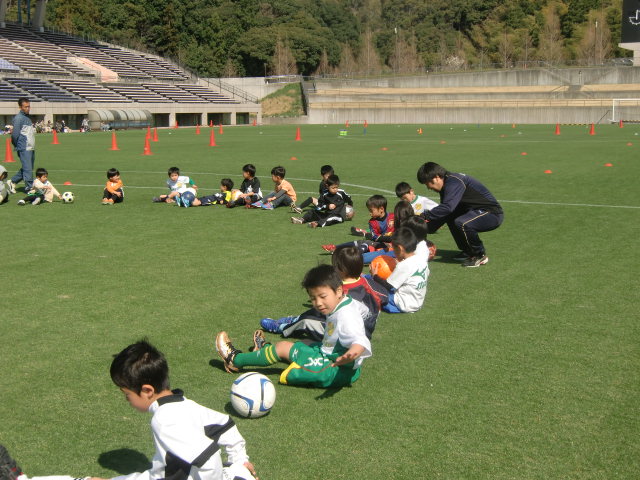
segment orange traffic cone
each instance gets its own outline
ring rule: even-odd
[[[117,144],[116,133],[114,129],[112,132],[112,137],[111,146],[110,150],[114,151],[118,151],[119,149]]]
[[[151,139],[151,133],[150,126],[147,127],[146,137],[147,139]]]
[[[418,134],[421,135],[423,134],[423,132],[422,128],[419,128],[417,131]]]
[[[219,133],[220,135],[224,134],[222,122],[221,124],[220,122],[219,127]]]
[[[368,123],[366,119],[364,122],[364,128],[367,128],[368,127]]]
[[[555,131],[555,135],[558,135],[562,134],[560,132],[560,124],[558,123],[556,123]]]
[[[57,133],[57,132],[54,128],[53,133],[53,139],[52,144],[57,145],[59,144]]]
[[[179,127],[178,122],[176,119],[174,127],[176,129],[180,128]]]
[[[590,127],[589,135],[594,136],[595,134],[595,130],[593,122]]]
[[[300,127],[297,127],[295,141],[301,141],[301,138]]]
[[[257,121],[254,117],[252,125],[255,126],[257,126]]]
[[[158,142],[158,136],[157,127],[154,127],[154,133],[152,141],[157,142]]]
[[[145,143],[144,148],[143,155],[152,155],[151,149],[150,146],[150,142],[148,138],[145,138]]]
[[[209,145],[210,147],[217,146],[216,144],[215,137],[215,133],[213,127],[211,130],[210,136],[210,140]]]
[[[200,126],[198,123],[196,126],[195,134],[198,135],[201,133],[200,130]]]
[[[619,121],[619,128],[623,128],[624,126],[623,121],[621,118]]]
[[[11,139],[7,137],[6,141],[6,145],[5,158],[4,162],[7,163],[13,163],[15,162],[12,151],[11,144]]]

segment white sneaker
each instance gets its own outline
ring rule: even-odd
[[[22,199],[18,201],[17,204],[22,206],[26,204],[25,200],[23,199]]]
[[[30,203],[33,205],[38,205],[40,204],[42,200],[41,197],[37,197],[33,200],[34,201]]]
[[[8,180],[7,183],[8,188],[10,193],[13,194],[17,193],[16,192],[15,185],[11,180]]]
[[[303,224],[304,222],[302,218],[298,217],[291,217],[291,222],[294,224]]]

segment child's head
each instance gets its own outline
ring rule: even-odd
[[[327,177],[325,181],[328,189],[331,194],[334,194],[338,192],[340,184],[340,180],[338,176],[334,174],[332,174]]]
[[[38,179],[42,180],[47,178],[48,176],[48,171],[44,168],[38,168],[35,173],[35,175]]]
[[[112,179],[120,176],[120,172],[116,168],[112,168],[107,171],[107,178],[111,180]]]
[[[425,185],[430,189],[438,192],[442,189],[444,178],[448,172],[445,168],[438,164],[433,162],[427,162],[420,167],[417,173],[417,178],[418,182]]]
[[[392,244],[394,252],[399,262],[414,254],[418,242],[415,235],[411,229],[407,227],[401,227],[400,229],[395,231],[392,237]]]
[[[342,279],[337,270],[332,265],[320,265],[309,270],[302,281],[302,285],[307,291],[314,308],[324,315],[328,315],[335,310],[343,296]]]
[[[148,394],[157,394],[170,389],[169,382],[169,370],[167,362],[163,354],[159,351],[146,340],[141,340],[127,347],[115,356],[110,368],[110,373],[112,380],[125,394],[130,404],[135,408],[145,412],[151,402],[145,402],[144,397],[148,397]]]
[[[409,202],[405,200],[401,200],[395,205],[394,210],[394,221],[395,229],[397,229],[404,225],[403,221],[415,214],[414,210]]]
[[[332,166],[330,165],[323,165],[320,170],[321,175],[323,179],[323,180],[327,180],[329,176],[334,174],[334,170]]]
[[[277,183],[281,181],[285,178],[286,171],[284,167],[280,166],[276,166],[278,167],[275,167],[271,170],[272,180]]]
[[[168,174],[169,178],[173,181],[176,181],[178,178],[180,174],[180,171],[178,167],[172,167],[168,169]]]
[[[227,178],[223,178],[220,183],[221,191],[225,192],[233,189],[234,183],[231,179]]]
[[[337,247],[332,256],[332,264],[338,272],[343,280],[351,278],[356,279],[360,277],[364,267],[362,255],[358,247],[354,245],[345,245],[343,246]]]
[[[412,203],[415,200],[416,196],[413,189],[411,187],[407,182],[401,182],[396,185],[395,191],[397,197]]]
[[[423,217],[416,215],[412,215],[402,221],[402,227],[406,227],[412,230],[418,242],[425,240],[428,232],[427,222]]]
[[[381,195],[374,195],[366,201],[367,210],[368,209],[372,218],[379,218],[383,217],[386,213],[387,201],[385,197]]]
[[[7,178],[8,174],[7,170],[2,166],[0,166],[0,180],[4,180]]]
[[[242,167],[243,177],[246,179],[250,179],[254,177],[256,172],[256,167],[252,164],[247,164]]]

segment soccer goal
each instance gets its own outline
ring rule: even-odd
[[[627,99],[612,99],[611,120],[612,123],[617,123],[621,120],[626,123],[640,123],[640,98],[629,98]]]

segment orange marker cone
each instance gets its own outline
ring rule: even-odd
[[[213,122],[214,121],[210,120],[209,125],[210,128],[214,127],[213,126]]]
[[[152,153],[150,147],[150,142],[148,138],[145,138],[145,143],[144,148],[143,155],[152,155]]]
[[[220,122],[219,127],[219,133],[220,135],[224,134],[222,122],[221,124]]]
[[[550,170],[545,170],[544,173],[547,174],[552,174],[552,171]]]
[[[158,136],[157,127],[154,127],[154,133],[152,141],[157,142],[158,142]]]
[[[419,128],[417,131],[418,134],[421,135],[423,134],[423,132],[422,128]]]
[[[213,127],[211,130],[210,136],[210,140],[209,145],[210,147],[217,146],[216,144],[215,137],[215,133]]]
[[[557,123],[556,122],[555,135],[560,135],[560,125],[561,124]]]
[[[68,186],[70,185],[72,185],[74,184],[70,181],[66,181],[62,184]]]
[[[295,141],[301,141],[301,136],[300,127],[297,127],[295,139]]]
[[[254,126],[257,126],[257,120],[254,118],[252,125],[252,126],[256,127]]]
[[[621,118],[619,121],[619,128],[623,128],[624,126],[623,121]]]
[[[111,146],[110,150],[114,151],[118,151],[119,149],[117,145],[116,133],[114,129],[112,132],[112,137]]]
[[[527,152],[521,152],[522,157],[523,156],[527,156],[528,155]]]
[[[604,166],[607,167],[611,167],[614,165],[611,163],[605,163]]]
[[[594,136],[595,134],[595,130],[593,122],[590,127],[589,135]]]
[[[179,127],[178,122],[176,119],[174,127],[176,129],[180,128]]]
[[[57,145],[59,144],[57,133],[57,132],[54,128],[53,133],[53,139],[52,144]]]
[[[512,129],[513,127],[515,130],[516,126],[514,122],[512,125]]]
[[[364,128],[367,128],[368,127],[368,123],[366,119],[364,122]]]
[[[349,122],[348,119],[345,123],[345,128],[349,128]]]
[[[200,126],[198,123],[196,126],[195,134],[198,135],[201,133],[200,130]]]
[[[150,126],[147,127],[146,137],[147,139],[151,139],[151,133]]]
[[[7,163],[15,163],[15,162],[12,151],[11,144],[11,139],[7,137],[6,141],[6,145],[5,158],[4,162]]]

